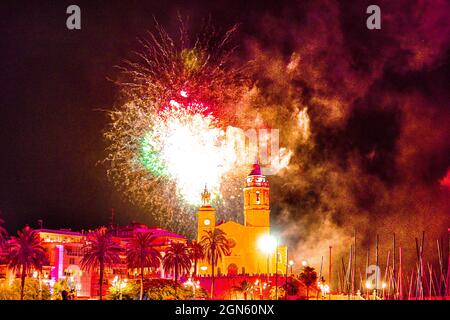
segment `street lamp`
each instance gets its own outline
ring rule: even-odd
[[[113,280],[112,282],[112,286],[119,290],[119,300],[122,300],[122,293],[123,289],[125,289],[127,285],[128,279],[119,279],[119,276],[116,275]]]
[[[366,289],[366,291],[367,299],[370,300],[370,297],[369,290],[373,289],[372,288],[372,283],[370,281],[366,281],[365,285]]]
[[[266,254],[267,254],[267,277],[269,274],[269,255],[275,251],[278,245],[277,243],[277,239],[269,234],[264,234],[266,235],[261,236],[258,241],[258,246],[261,251]]]
[[[291,275],[293,273],[292,270],[294,263],[294,261],[293,260],[289,260],[288,265],[289,263],[290,270]]]
[[[278,300],[278,263],[279,259],[278,250],[278,238],[276,238],[276,249],[275,254],[276,260],[275,275],[276,279],[275,284],[275,299]]]
[[[198,281],[193,281],[192,277],[191,279],[190,277],[184,284],[184,286],[185,288],[190,287],[192,287],[193,293],[193,299],[195,299],[196,295],[196,288],[197,290],[200,286],[200,282]]]
[[[285,280],[286,286],[286,300],[288,295],[290,287],[288,285],[288,269],[290,266],[290,272],[292,277],[292,268],[294,264],[294,261],[290,259],[286,265],[286,282]],[[291,281],[291,287],[292,285],[292,279]]]
[[[385,297],[385,289],[387,286],[387,285],[384,281],[382,284],[382,298],[384,301]]]

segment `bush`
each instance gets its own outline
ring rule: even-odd
[[[282,299],[284,298],[286,293],[285,289],[281,286],[278,286],[278,290],[277,291],[275,286],[272,286],[269,293],[271,301],[272,300],[277,300],[276,295],[278,295],[278,300]]]
[[[150,300],[176,300],[175,294],[174,281],[170,280],[162,279],[153,279],[145,283],[146,293],[146,298]],[[193,291],[191,287],[186,288],[182,285],[178,284],[177,287],[177,297],[179,300],[194,299]],[[196,289],[195,297],[196,299],[207,298],[208,296],[207,292],[202,288]]]
[[[0,285],[0,300],[20,300],[21,284],[20,279],[15,279],[10,287],[4,280]],[[33,279],[26,279],[25,283],[24,292],[24,300],[40,300],[40,287],[39,280]],[[49,300],[51,296],[50,291],[50,287],[44,283],[42,283],[42,300]]]
[[[286,282],[283,286],[283,289],[287,290],[288,295],[297,295],[299,292],[299,288],[301,284],[299,280],[293,276],[291,275],[288,279],[287,284]]]
[[[16,300],[20,299],[20,293],[17,293],[13,291],[12,287],[10,287],[6,281],[1,281],[0,286],[0,300]]]
[[[136,284],[135,282],[129,281],[124,288],[123,287],[121,291],[118,287],[114,286],[109,287],[107,295],[107,299],[112,300],[138,300],[139,298],[140,289],[140,285]]]
[[[53,290],[52,297],[51,295],[52,300],[62,300],[62,291],[64,291],[64,290],[68,293],[69,293],[73,290],[72,289],[69,285],[68,281],[65,279],[61,279],[54,283]]]

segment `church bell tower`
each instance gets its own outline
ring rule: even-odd
[[[270,220],[269,183],[266,177],[262,173],[259,163],[255,163],[252,170],[246,179],[243,191],[244,191],[244,226],[263,227],[270,228]]]
[[[198,216],[197,237],[197,241],[200,242],[205,233],[204,231],[208,230],[209,231],[215,229],[215,210],[210,204],[211,193],[207,189],[206,184],[204,191],[201,195],[202,197],[202,206],[198,210]]]

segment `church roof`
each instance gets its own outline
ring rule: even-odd
[[[245,227],[244,225],[235,221],[229,220],[231,221],[222,221],[218,224],[215,225],[220,228],[221,228],[229,226],[233,229],[235,230],[237,228],[242,227],[240,228]]]

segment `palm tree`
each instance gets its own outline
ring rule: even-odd
[[[302,273],[299,276],[300,280],[303,282],[306,287],[307,291],[307,300],[309,300],[309,287],[316,283],[317,279],[317,274],[314,268],[309,266],[305,266],[303,269]]]
[[[167,250],[165,255],[163,259],[163,264],[164,268],[170,272],[174,271],[175,291],[175,298],[177,298],[177,291],[178,279],[179,275],[185,273],[189,272],[191,266],[191,262],[189,252],[189,248],[186,244],[182,243],[172,243]]]
[[[127,262],[128,268],[133,269],[140,269],[141,276],[140,283],[140,300],[144,299],[143,298],[143,293],[144,271],[146,269],[154,268],[158,268],[160,264],[161,256],[159,252],[154,247],[154,243],[156,238],[153,234],[149,232],[143,233],[136,233],[134,238],[128,243],[127,252],[126,250]]]
[[[244,300],[247,300],[247,296],[248,292],[252,289],[252,286],[250,282],[246,280],[243,280],[238,286],[234,286],[232,287],[233,291],[242,293],[244,297]]]
[[[195,277],[197,274],[197,269],[198,261],[204,259],[204,253],[203,246],[199,243],[195,241],[192,241],[192,242],[189,246],[190,257],[191,259],[194,263],[194,271],[193,273]]]
[[[18,237],[12,237],[12,239],[7,256],[8,266],[15,271],[20,271],[21,275],[21,290],[20,299],[23,300],[25,283],[26,276],[34,269],[40,271],[43,265],[48,264],[47,254],[45,249],[42,247],[39,235],[28,226],[26,226],[20,231],[18,231]]]
[[[95,231],[90,237],[87,243],[83,247],[83,256],[81,260],[81,268],[87,271],[94,270],[99,270],[100,299],[101,301],[103,297],[103,279],[105,267],[110,268],[115,263],[119,262],[120,260],[119,254],[120,250],[119,246],[113,241],[111,234],[104,226]]]
[[[7,230],[2,226],[4,223],[4,221],[1,217],[0,220],[0,249],[3,248],[4,245],[6,240],[7,234]]]
[[[212,275],[211,294],[211,298],[215,297],[214,296],[214,281],[215,267],[220,260],[222,259],[223,255],[229,255],[231,251],[230,250],[229,242],[227,238],[225,232],[216,228],[212,231],[208,230],[203,231],[207,234],[202,236],[201,245],[203,246],[205,257],[208,262],[212,267]]]

